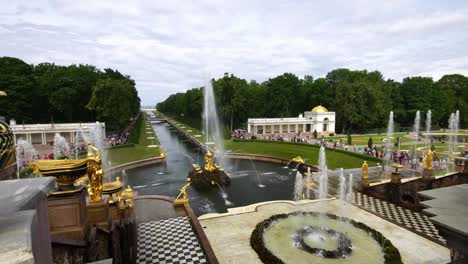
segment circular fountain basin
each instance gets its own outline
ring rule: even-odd
[[[264,263],[363,263],[401,263],[401,258],[397,249],[380,233],[361,223],[331,215],[322,216],[315,212],[295,212],[295,213],[275,215],[259,223],[253,232],[251,238],[251,245]]]

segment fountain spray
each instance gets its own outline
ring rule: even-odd
[[[384,168],[384,169],[388,167],[390,164],[392,157],[393,153],[392,152],[392,143],[394,127],[393,112],[394,111],[390,111],[388,124],[387,129],[387,134],[385,148]],[[387,176],[386,172],[385,174],[384,172],[385,176]]]
[[[222,132],[222,127],[218,115],[213,87],[211,81],[209,81],[203,90],[204,92],[204,97],[203,120],[203,130],[205,138],[205,143],[208,152],[208,143],[214,143],[219,155],[218,158],[220,162],[225,163],[224,159],[220,158],[224,156],[224,148]],[[226,167],[225,164],[220,164],[224,167]]]
[[[419,137],[420,125],[420,111],[418,110],[415,117],[413,131],[415,135],[415,140],[414,145],[412,162],[414,166],[416,165],[417,160],[416,156],[417,158],[416,150]],[[412,173],[414,178],[414,170],[416,167],[415,166]]]
[[[428,110],[426,114],[426,136],[425,134],[426,147],[426,149],[430,142],[430,136],[429,134],[431,130],[431,120],[432,114],[431,110]]]

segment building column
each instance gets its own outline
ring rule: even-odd
[[[74,138],[74,133],[73,132],[69,132],[70,134],[70,143],[75,143]]]
[[[32,144],[31,134],[29,133],[25,135],[27,136],[27,142],[31,144]]]
[[[282,123],[280,124],[279,133],[282,134],[283,133],[282,129],[283,125]]]
[[[299,124],[296,124],[296,129],[294,129],[294,133],[299,133]]]
[[[263,134],[266,134],[266,125],[263,125]]]
[[[274,134],[275,128],[274,130],[274,125],[269,126],[271,127],[270,133],[273,134]]]
[[[17,143],[17,139],[16,134],[13,134],[14,138],[14,142],[16,146]]]
[[[41,133],[41,143],[42,145],[46,145],[46,138],[45,133]]]
[[[290,133],[290,124],[287,124],[287,133]]]

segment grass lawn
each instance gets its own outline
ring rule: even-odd
[[[378,134],[356,135],[352,135],[352,144],[355,145],[367,145],[369,138],[372,138],[374,144],[383,144],[385,143],[381,140],[386,137],[386,133],[383,133],[379,135]],[[413,139],[405,137],[408,133],[394,133],[393,137],[394,137],[395,142],[397,137],[401,137],[401,142],[411,142],[414,140]],[[331,139],[335,141],[338,140],[342,139],[346,144],[347,140],[347,136],[345,135],[343,136],[342,136],[325,137],[326,140]]]
[[[288,159],[291,159],[297,156],[301,156],[307,164],[318,164],[319,149],[318,148],[306,145],[294,145],[277,142],[258,142],[254,141],[246,142],[235,142],[231,140],[225,140],[225,149],[240,153],[248,153],[266,155]],[[354,168],[361,167],[364,159],[339,152],[327,151],[326,155],[327,159],[327,165],[329,169],[344,168]],[[375,166],[376,162],[372,161],[368,161],[369,166]]]
[[[144,121],[136,124],[140,126],[139,132],[140,131],[139,139],[137,144],[130,144],[125,146],[109,148],[108,153],[108,159],[112,164],[114,166],[130,162],[149,158],[161,155],[160,154],[160,147],[150,148],[146,146],[151,145],[159,145],[159,142],[155,133],[151,125],[149,125],[149,129],[147,129],[146,116],[143,116]],[[155,139],[147,139],[147,137],[155,137]]]

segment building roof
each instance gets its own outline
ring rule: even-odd
[[[313,112],[318,113],[322,113],[329,112],[327,108],[326,108],[321,105],[319,105],[315,107],[310,111]]]

